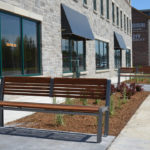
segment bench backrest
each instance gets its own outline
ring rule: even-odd
[[[87,78],[81,79],[83,78],[78,79],[74,78],[53,78],[55,79],[48,77],[3,77],[1,83],[1,96],[3,97],[4,94],[11,95],[17,95],[36,96],[40,96],[59,97],[78,98],[97,99],[106,99],[106,105],[109,105],[110,88],[111,86],[110,80],[104,79],[91,79]]]
[[[138,70],[139,73],[148,74],[150,74],[150,66],[142,66],[144,67],[139,67]]]
[[[136,73],[137,72],[136,68],[128,68],[122,67],[124,68],[120,68],[120,73]]]

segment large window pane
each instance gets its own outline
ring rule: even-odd
[[[1,31],[2,49],[2,75],[6,76],[7,75],[17,75],[21,74],[21,63],[20,40],[20,21],[19,17],[17,17],[1,13]]]
[[[108,43],[102,41],[96,40],[96,67],[97,71],[99,69],[108,69],[109,67],[109,52],[108,47],[109,49],[108,44]]]
[[[131,67],[131,53],[129,49],[127,50],[126,51],[126,67]]]
[[[37,32],[37,23],[32,21],[27,20],[23,20],[23,35],[24,51],[24,73],[26,74],[39,73],[39,65],[38,67],[39,63],[38,54]]]
[[[116,50],[115,51],[115,68],[120,68],[122,65],[122,54],[120,49]]]
[[[84,71],[85,69],[85,55],[84,46],[84,42],[82,41],[78,41],[78,53],[79,67],[79,71]]]
[[[69,72],[74,72],[77,68],[78,70],[79,71],[84,71],[86,69],[85,66],[85,43],[82,39],[81,41],[70,39],[62,39],[62,46],[63,62],[63,71],[64,73]]]
[[[71,58],[70,54],[69,45],[69,40],[65,39],[62,39],[62,47],[63,61],[63,72],[70,72],[71,70],[71,61],[70,56]]]

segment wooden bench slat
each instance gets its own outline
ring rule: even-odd
[[[50,79],[52,78],[48,77],[35,77],[37,78],[33,77],[6,77],[4,78],[5,82],[10,82],[23,83],[27,83],[25,82],[30,83],[50,83]]]
[[[88,78],[88,80],[84,80],[81,78],[55,78],[54,80],[54,84],[74,84],[79,85],[77,84],[82,85],[82,84],[85,85],[83,84],[88,85],[92,85],[90,86],[95,85],[100,85],[98,84],[102,85],[105,84],[106,86],[107,82],[107,79],[99,79],[101,80],[97,79],[94,79]]]
[[[75,88],[99,88],[97,89],[101,88],[106,89],[106,85],[98,85],[100,84],[96,85],[90,85],[76,84],[55,84],[55,87],[62,87]]]
[[[67,95],[59,94],[53,94],[53,97],[60,97],[73,98],[80,98],[93,99],[103,99],[107,96],[97,95],[99,96],[94,95],[88,96],[79,96],[73,95],[69,95],[65,94]]]
[[[50,90],[50,87],[44,87],[30,86],[7,86],[6,84],[5,89],[27,89],[40,90]]]
[[[67,92],[59,91],[55,91],[54,94],[66,94],[64,95],[70,94],[74,95],[75,94],[83,96],[81,95],[85,96],[83,95],[87,96],[90,95],[88,96],[95,95],[104,96],[105,94],[106,93],[94,92],[86,92],[88,91],[82,92],[77,92],[79,91],[75,92],[71,92],[65,91]]]
[[[43,83],[45,84],[39,83],[32,84],[28,83],[15,83],[11,82],[13,83],[8,83],[6,82],[4,86],[4,87],[7,86],[36,86],[34,87],[38,86],[43,87],[48,87],[50,83]]]
[[[85,91],[91,92],[89,91],[94,92],[105,92],[106,94],[106,89],[102,89],[88,88],[77,88],[79,89],[75,88],[76,89],[70,88],[58,88],[54,87],[53,91],[54,89],[54,93],[56,91],[71,91],[69,92],[73,91],[71,92],[76,91],[82,91],[80,92]]]
[[[34,93],[22,93],[18,92],[14,93],[10,92],[4,92],[4,94],[11,95],[18,95],[31,96],[49,96],[49,94],[45,94],[41,93],[42,94],[36,93],[32,94]]]
[[[93,113],[98,112],[99,108],[100,107],[92,106],[87,106],[71,105],[67,105],[51,104],[35,103],[20,102],[16,102],[2,101],[4,102],[0,102],[0,106],[4,106],[17,107],[34,108],[41,109],[46,109],[58,111],[64,110],[63,111],[82,112],[88,112]]]
[[[49,90],[45,91],[46,90],[26,90],[22,89],[24,90],[15,89],[11,89],[11,90],[6,89],[5,88],[4,93],[7,92],[18,93],[16,92],[25,93],[45,93],[49,94]]]

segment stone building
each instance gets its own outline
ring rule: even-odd
[[[132,28],[133,32],[133,65],[136,66],[149,66],[150,64],[150,10],[138,10],[134,8],[132,8],[132,16],[133,14],[132,20],[133,24]]]
[[[55,0],[0,0],[0,72],[0,76],[13,75],[22,76],[32,76],[36,75],[53,76],[51,77],[58,76],[72,77],[74,72],[80,73],[80,77],[112,78],[116,76],[117,68],[121,66],[132,66],[132,34],[131,23],[132,21],[130,0]]]

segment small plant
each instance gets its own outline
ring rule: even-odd
[[[100,100],[98,99],[97,98],[93,104],[99,105],[100,104]]]
[[[56,104],[56,97],[53,97],[53,104]]]
[[[57,126],[63,126],[64,125],[64,121],[63,116],[62,114],[57,114],[56,117],[56,122]]]
[[[73,103],[73,102],[70,98],[66,98],[65,103],[65,104],[70,105],[74,104]]]
[[[126,87],[125,87],[123,91],[123,104],[125,104],[127,102],[127,98]]]
[[[81,98],[80,100],[82,103],[82,105],[86,106],[88,102],[86,98]]]
[[[136,85],[136,91],[138,92],[143,91],[143,89],[141,85]]]
[[[119,96],[118,103],[118,107],[120,110],[121,107],[122,101]]]
[[[117,91],[117,87],[116,89],[115,85],[112,84],[111,87],[111,94],[113,94]]]
[[[111,96],[110,101],[110,108],[109,113],[110,111],[110,115],[114,115],[115,111],[115,108],[113,96]]]

